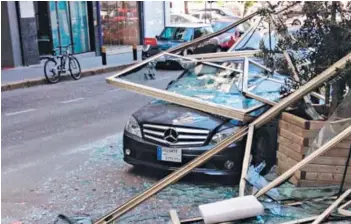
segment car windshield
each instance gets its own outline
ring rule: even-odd
[[[270,40],[268,31],[261,31],[257,30],[253,33],[250,33],[243,38],[236,46],[233,50],[234,51],[247,50],[259,50],[260,48],[260,43],[263,41],[265,47],[269,49],[270,47]],[[278,42],[278,38],[275,32],[271,32],[271,45],[272,49],[276,48]]]
[[[166,27],[162,32],[160,36],[160,40],[164,40],[181,41],[189,41],[192,39],[193,35],[193,28],[175,27]]]
[[[241,92],[243,83],[241,82],[243,81],[241,73],[235,71],[213,67],[208,65],[200,64],[193,68],[186,71],[176,80],[169,85],[167,89],[169,91],[196,98],[214,103],[239,109],[247,109],[263,104],[255,99],[245,97]],[[249,63],[248,72],[248,88],[252,93],[273,101],[277,101],[280,96],[280,91],[282,84],[267,79],[265,70],[252,63]],[[238,68],[243,71],[243,60],[231,61],[234,68]],[[282,82],[284,82],[285,77],[276,73],[272,77]]]

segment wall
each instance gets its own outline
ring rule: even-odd
[[[19,14],[20,34],[22,49],[23,61],[24,65],[31,65],[40,63],[39,56],[38,44],[37,29],[34,6],[33,1],[19,1]]]
[[[21,51],[20,44],[20,40],[18,28],[18,23],[15,3],[14,1],[12,2],[1,2],[1,44],[2,48],[1,53],[1,63],[3,67],[13,67],[20,66],[22,63]]]
[[[155,35],[159,35],[163,29],[165,24],[165,9],[164,4],[166,4],[162,1],[145,1],[143,2],[144,14],[144,37],[155,37]]]

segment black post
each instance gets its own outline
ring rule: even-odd
[[[135,60],[136,62],[137,58],[137,45],[135,44],[133,44],[133,60]]]
[[[343,175],[342,180],[339,191],[338,196],[339,198],[342,193],[344,185],[345,180],[347,173],[349,163],[351,155],[351,146],[350,144],[350,149],[347,160],[346,161],[345,167]]]
[[[101,49],[102,63],[102,65],[106,65],[107,64],[106,55],[106,47],[102,46]]]

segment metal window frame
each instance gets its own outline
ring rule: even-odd
[[[266,105],[258,105],[245,109],[238,109],[210,102],[205,101],[191,97],[185,96],[177,93],[173,93],[168,91],[146,86],[128,81],[119,79],[119,75],[120,76],[126,73],[142,66],[151,61],[159,58],[166,55],[172,56],[189,60],[200,63],[206,64],[211,66],[238,72],[243,73],[242,70],[235,69],[213,63],[208,62],[204,62],[200,60],[194,58],[186,57],[174,54],[168,52],[164,52],[140,63],[123,70],[115,75],[111,76],[106,79],[108,83],[118,87],[124,89],[130,90],[134,92],[152,97],[166,101],[171,103],[175,103],[183,106],[188,107],[210,113],[214,113],[229,118],[246,122],[253,120],[255,117],[248,114]],[[253,62],[247,58],[244,60],[248,63]],[[245,74],[245,67],[244,72]]]

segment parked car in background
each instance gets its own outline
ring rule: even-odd
[[[197,18],[202,22],[206,23],[210,23],[210,22],[218,20],[224,18],[221,16],[219,16],[215,14],[211,14],[210,12],[200,11],[196,12],[191,13],[192,16]]]
[[[143,60],[160,52],[179,45],[185,42],[187,42],[200,37],[207,34],[213,33],[213,30],[211,24],[200,24],[196,23],[194,24],[188,23],[190,24],[175,24],[168,26],[164,28],[160,35],[156,36],[150,44],[145,41],[151,38],[145,38],[144,45],[142,51],[142,58]],[[191,48],[186,51],[182,52],[183,55],[193,54],[193,49]]]
[[[239,18],[238,16],[234,15],[234,13],[228,9],[224,8],[214,8],[216,7],[212,8],[200,9],[193,12],[204,12],[209,13],[217,18],[221,18],[225,17],[230,18]]]
[[[250,28],[250,24],[248,22],[244,22],[238,26],[216,37],[218,48],[219,50],[223,51],[227,51],[236,41],[240,36]],[[230,20],[219,20],[212,23],[212,25],[214,32],[221,30],[235,22],[235,18]]]
[[[203,22],[199,19],[191,15],[182,13],[172,13],[170,16],[170,20],[171,24],[186,23],[200,23]]]

